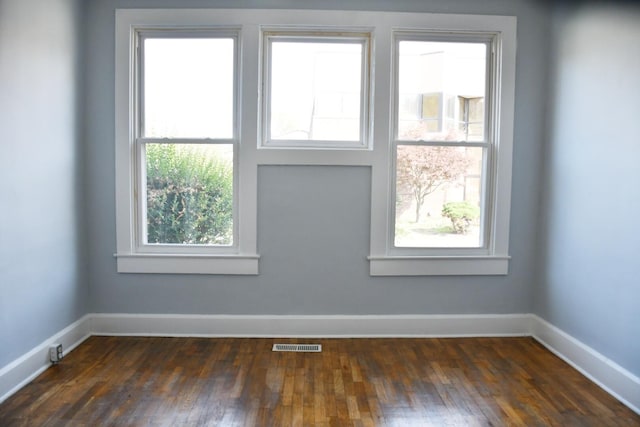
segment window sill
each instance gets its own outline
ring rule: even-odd
[[[434,257],[406,256],[369,256],[371,276],[444,276],[453,275],[457,276],[464,275],[507,275],[510,256],[468,256]]]
[[[150,273],[173,274],[208,274],[231,275],[258,275],[259,255],[205,255],[183,254],[115,254],[117,261],[117,272],[122,273]]]

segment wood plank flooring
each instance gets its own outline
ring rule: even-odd
[[[274,339],[91,337],[64,359],[0,405],[0,426],[374,426],[640,426],[640,417],[530,338],[382,339]],[[271,351],[272,343],[322,343],[323,353],[288,353]]]

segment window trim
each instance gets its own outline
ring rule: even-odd
[[[391,49],[395,49],[396,39],[395,34],[416,34],[415,28],[430,28],[419,32],[431,35],[441,33],[443,39],[454,41],[458,32],[461,40],[468,40],[468,36],[492,37],[493,42],[488,45],[490,51],[491,75],[487,75],[487,80],[494,78],[487,90],[492,94],[491,105],[485,108],[486,117],[493,120],[489,130],[494,135],[487,135],[484,140],[489,142],[485,159],[488,174],[486,184],[484,228],[488,227],[483,248],[395,248],[394,243],[395,209],[395,148],[397,144],[396,113],[397,104],[397,55],[392,60],[394,85],[389,95],[393,102],[389,112],[389,142],[385,148],[388,154],[387,165],[381,163],[386,159],[379,159],[378,167],[383,171],[372,176],[372,205],[370,271],[371,276],[468,275],[508,275],[510,257],[508,252],[513,138],[516,37],[516,18],[503,16],[444,15],[438,22],[425,19],[419,24],[414,21],[415,26],[395,28]],[[461,28],[465,30],[448,32],[446,28]]]
[[[251,155],[242,156],[243,144],[239,142],[244,131],[241,116],[245,93],[242,89],[245,83],[241,65],[245,54],[242,44],[241,26],[231,26],[222,18],[198,22],[191,13],[179,13],[175,16],[167,10],[153,10],[117,9],[116,14],[116,179],[116,246],[117,272],[129,273],[227,274],[242,275],[258,275],[259,256],[256,251],[256,196],[255,170],[244,163],[251,163]],[[187,37],[191,34],[210,34],[215,37],[234,38],[234,64],[235,72],[233,135],[231,139],[183,138],[155,138],[141,137],[137,134],[141,129],[139,122],[142,109],[137,106],[141,99],[141,75],[139,42],[145,35],[175,37]],[[228,246],[172,245],[145,244],[142,227],[142,203],[137,196],[143,194],[144,174],[142,153],[143,145],[156,142],[232,144],[234,155],[234,197],[233,244]],[[239,161],[241,157],[248,157],[248,162]]]
[[[116,9],[115,79],[116,195],[116,256],[118,272],[138,273],[258,274],[257,231],[257,173],[259,165],[335,165],[371,167],[371,233],[369,259],[371,276],[508,274],[508,250],[514,110],[516,34],[516,18],[508,16],[313,10],[205,9]],[[135,243],[136,220],[131,206],[137,195],[134,185],[136,170],[133,140],[135,125],[132,121],[133,64],[135,48],[133,42],[136,29],[165,28],[230,28],[239,28],[238,126],[237,208],[238,246],[234,253],[216,254],[139,253]],[[501,65],[495,70],[499,84],[496,100],[500,107],[496,130],[499,134],[495,147],[495,199],[491,199],[492,208],[491,225],[494,236],[493,244],[487,254],[453,254],[445,256],[402,255],[389,252],[389,231],[391,210],[392,171],[390,164],[392,129],[391,52],[393,31],[416,31],[422,29],[447,34],[496,33],[496,63]],[[345,149],[335,148],[302,150],[288,147],[267,150],[259,147],[262,135],[261,118],[262,95],[260,90],[262,54],[261,30],[272,28],[365,29],[371,32],[369,90],[369,146],[365,149]]]
[[[496,113],[490,112],[495,104],[495,89],[501,86],[495,81],[497,77],[493,71],[496,67],[494,54],[496,39],[496,33],[473,33],[444,35],[439,31],[394,31],[393,36],[393,63],[392,80],[393,102],[391,119],[393,132],[390,144],[391,192],[390,209],[389,242],[388,254],[395,256],[429,256],[433,257],[462,256],[490,256],[493,236],[490,218],[494,212],[490,197],[496,193],[493,187],[495,170],[492,164],[495,153],[493,148],[496,137],[495,126]],[[397,189],[397,156],[398,146],[413,146],[425,147],[466,147],[483,149],[482,172],[487,174],[482,181],[481,193],[481,225],[480,246],[472,247],[404,247],[395,245]],[[400,53],[399,47],[402,41],[423,41],[473,43],[481,43],[486,46],[485,103],[490,108],[485,108],[483,121],[484,127],[484,140],[478,141],[403,140],[399,138],[400,126],[399,105],[400,69],[399,65]]]

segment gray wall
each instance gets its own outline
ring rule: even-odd
[[[323,314],[536,313],[640,376],[640,321],[637,308],[640,292],[633,264],[640,258],[640,236],[634,213],[639,211],[638,161],[640,146],[635,125],[640,114],[639,11],[629,6],[606,8],[577,4],[551,13],[542,2],[522,0],[343,1],[329,0],[324,2],[189,0],[97,0],[85,2],[80,23],[75,0],[0,0],[0,128],[3,132],[0,177],[6,185],[0,188],[0,364],[1,367],[88,312],[247,314]],[[369,248],[370,169],[361,167],[263,167],[259,168],[258,233],[261,275],[253,277],[118,274],[115,269],[114,142],[114,10],[118,7],[258,7],[297,8],[310,7],[452,13],[504,14],[518,16],[518,54],[510,275],[501,277],[469,277],[371,278],[365,258]],[[84,40],[83,59],[79,54],[79,41]],[[547,64],[553,64],[550,80]]]
[[[0,319],[0,368],[87,313],[88,289],[80,241],[83,221],[81,215],[81,194],[79,132],[77,114],[79,55],[78,9],[74,0],[0,0],[0,128],[2,135],[0,142]]]
[[[553,35],[555,42],[553,83],[549,103],[553,111],[547,155],[543,204],[545,210],[541,227],[541,276],[536,295],[535,313],[605,355],[636,375],[640,377],[640,278],[638,271],[640,256],[640,227],[638,221],[640,209],[640,47],[640,5],[601,3],[582,4],[570,10],[558,10],[555,15]]]
[[[545,118],[545,89],[547,85],[548,33],[549,13],[539,2],[523,0],[452,1],[446,0],[419,1],[399,0],[302,2],[298,1],[260,1],[95,0],[86,3],[86,95],[87,205],[91,311],[113,313],[298,314],[352,314],[527,313],[532,311],[540,164]],[[516,98],[516,120],[511,245],[512,261],[510,275],[491,277],[425,277],[373,278],[368,275],[370,196],[370,169],[358,167],[261,167],[259,172],[258,221],[258,245],[261,275],[252,277],[117,274],[115,264],[114,141],[114,10],[119,7],[270,7],[283,8],[311,7],[429,12],[514,15],[518,17],[518,54]]]

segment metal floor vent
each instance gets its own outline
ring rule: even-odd
[[[321,352],[323,347],[319,344],[274,344],[271,351],[286,352]]]

